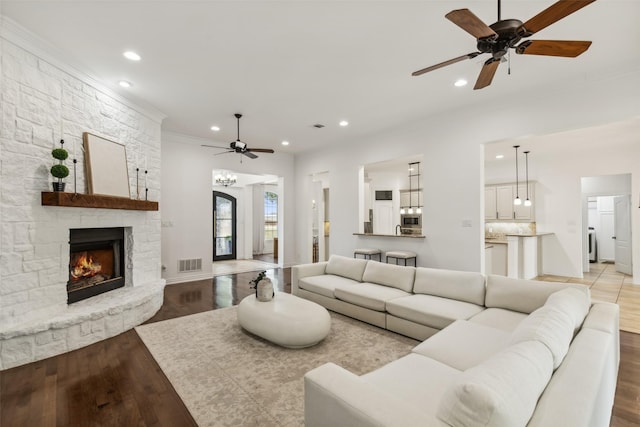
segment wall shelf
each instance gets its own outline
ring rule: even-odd
[[[154,201],[136,200],[120,197],[101,195],[92,195],[76,193],[62,192],[41,192],[41,205],[46,206],[73,207],[90,208],[118,209],[129,210],[152,211],[159,211],[159,206],[158,202]]]

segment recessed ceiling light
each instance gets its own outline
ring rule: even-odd
[[[494,157],[497,159],[503,159],[504,157],[504,155],[503,154],[499,154]]]
[[[140,55],[139,55],[135,52],[131,51],[127,51],[122,54],[126,57],[124,58],[126,58],[133,61],[140,61],[141,59]]]
[[[220,131],[220,127],[216,126],[211,126],[211,128],[210,129],[215,132]]]
[[[129,82],[124,80],[121,80],[119,83],[120,86],[125,88],[129,88],[133,85]]]
[[[282,140],[281,145],[286,146],[290,145],[289,144],[289,141],[285,141],[287,140],[283,141]]]
[[[459,79],[453,84],[457,87],[462,87],[467,85],[467,80],[463,79]]]
[[[339,122],[339,125],[343,127],[345,127],[349,125],[349,122],[345,120],[343,120]]]

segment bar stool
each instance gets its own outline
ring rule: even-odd
[[[412,259],[414,266],[417,266],[417,255],[415,252],[407,251],[390,251],[386,253],[386,262],[389,263],[389,258],[394,258],[397,266],[399,259],[403,259],[405,267],[407,264],[407,260]]]
[[[378,257],[378,261],[381,261],[381,250],[372,248],[359,248],[354,250],[354,258],[357,258],[357,255],[362,255],[364,259],[367,259],[371,260],[373,255]]]

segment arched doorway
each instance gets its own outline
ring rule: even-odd
[[[213,193],[213,261],[227,260],[236,259],[236,198],[228,194],[215,191]]]

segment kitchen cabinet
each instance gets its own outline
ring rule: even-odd
[[[418,189],[416,190],[400,190],[400,207],[422,207],[423,203],[422,190]]]
[[[513,202],[514,198],[513,185],[501,185],[496,187],[496,199],[497,197],[496,211],[497,219],[502,220],[510,220],[514,219],[513,210],[514,207]]]
[[[516,190],[516,184],[502,184],[485,186],[485,220],[499,220],[506,221],[521,220],[534,221],[534,182],[529,182],[529,198],[532,202],[532,206],[523,206],[527,196],[527,188],[526,184],[520,184]],[[521,206],[516,206],[512,203],[517,194],[523,202]]]
[[[502,243],[491,243],[493,247],[491,255],[491,274],[505,276],[507,276],[508,258],[508,254],[507,243],[506,242]]]
[[[519,220],[527,220],[534,221],[534,212],[533,203],[534,199],[533,188],[534,188],[533,183],[529,183],[528,195],[529,199],[532,202],[531,206],[525,206],[524,203],[527,198],[527,188],[526,184],[520,184],[518,187],[518,194],[523,203],[518,206],[513,206],[514,212],[514,219]],[[515,184],[514,187],[515,190]]]
[[[497,219],[497,203],[496,186],[485,186],[485,220],[493,220]]]

